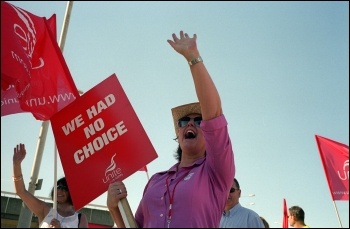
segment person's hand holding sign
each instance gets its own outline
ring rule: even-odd
[[[119,181],[116,182],[112,183],[111,183],[108,188],[107,195],[107,206],[110,212],[110,214],[115,215],[116,215],[115,219],[122,219],[121,215],[121,214],[118,208],[118,204],[120,200],[127,197],[127,191],[125,186],[123,182]],[[120,224],[124,225],[123,219],[118,223],[118,226],[120,222]]]
[[[126,188],[123,182],[119,181],[112,183],[109,185],[107,199],[107,204],[108,208],[114,208],[118,206],[118,201],[119,203],[120,199],[124,198],[128,195],[127,194]]]

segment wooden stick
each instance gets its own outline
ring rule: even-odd
[[[134,217],[128,202],[127,199],[128,198],[123,198],[118,202],[118,206],[124,222],[126,228],[137,228],[137,225]]]

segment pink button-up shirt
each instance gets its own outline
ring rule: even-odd
[[[191,228],[210,228],[219,227],[220,221],[235,174],[235,169],[233,151],[227,128],[227,122],[223,114],[211,120],[202,121],[201,126],[206,142],[206,157],[198,160],[188,167],[181,168],[177,171],[178,162],[167,171],[157,173],[152,176],[144,190],[143,197],[136,212],[135,217],[139,227],[150,228],[178,228],[182,227]],[[173,199],[171,211],[171,220],[169,220],[169,207],[170,199]],[[167,189],[167,181],[170,187]]]

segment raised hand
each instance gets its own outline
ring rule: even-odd
[[[182,55],[189,61],[199,56],[199,53],[197,47],[196,41],[197,37],[195,33],[192,39],[188,34],[183,32],[184,31],[180,31],[180,38],[177,37],[175,33],[172,34],[173,40],[167,40],[167,41],[175,51]]]
[[[13,163],[16,164],[21,164],[21,163],[25,157],[26,156],[26,152],[25,145],[23,144],[18,144],[14,149],[13,159]]]

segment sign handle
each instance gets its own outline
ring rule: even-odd
[[[127,198],[123,198],[118,202],[118,206],[124,222],[126,228],[137,228],[137,225],[132,212],[129,204],[127,200]]]

